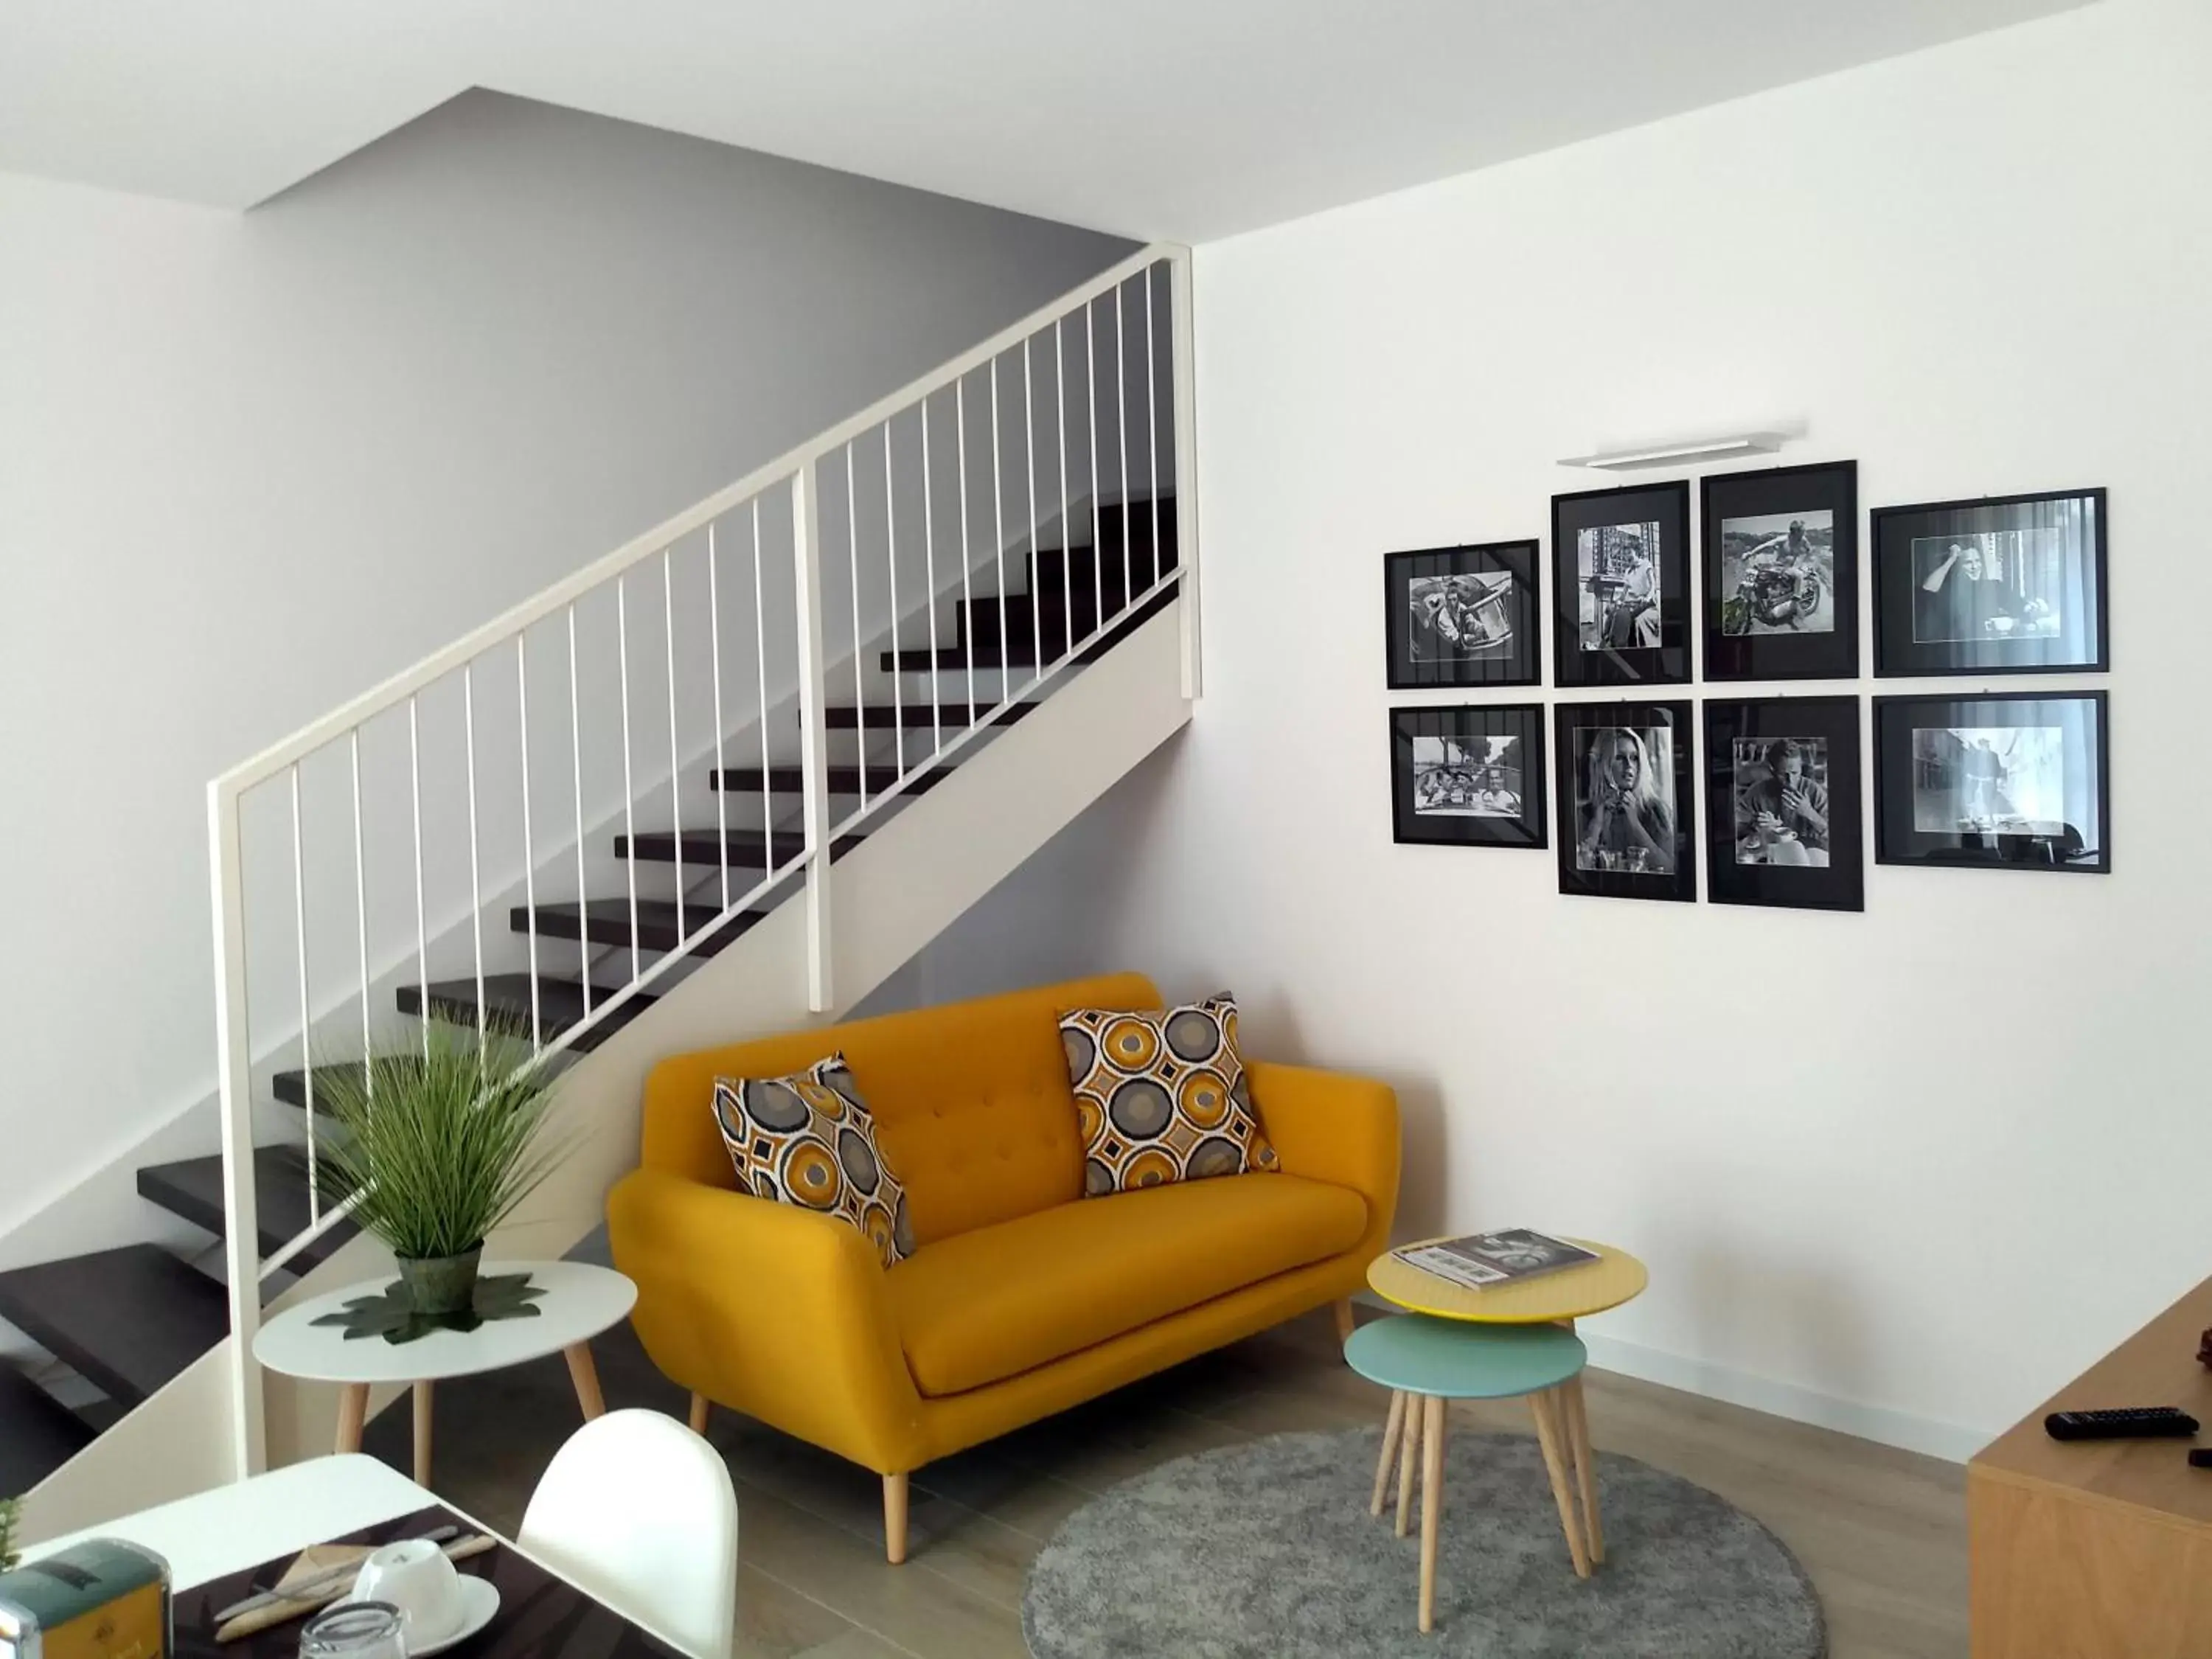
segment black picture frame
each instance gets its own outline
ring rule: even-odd
[[[1562,688],[1686,684],[1691,677],[1689,538],[1690,497],[1687,481],[1561,494],[1552,497],[1554,684]]]
[[[1539,548],[1534,539],[1396,552],[1384,556],[1387,678],[1390,690],[1536,686],[1542,683],[1542,610],[1538,586]],[[1479,633],[1489,635],[1477,645],[1468,636]],[[1471,604],[1458,597],[1471,588]]]
[[[1556,702],[1553,741],[1559,891],[1567,895],[1693,902],[1697,896],[1696,768],[1692,706],[1687,700],[1650,702]],[[1648,849],[1635,845],[1634,826],[1611,811],[1601,821],[1595,810],[1606,770],[1624,753],[1633,756],[1640,817],[1648,817],[1654,798],[1664,800],[1672,824],[1644,839],[1665,849],[1662,867],[1635,867],[1652,861]],[[1654,753],[1662,735],[1667,752],[1663,763]]]
[[[1398,708],[1389,710],[1393,841],[1401,844],[1509,847],[1541,849],[1547,846],[1544,708],[1537,704]],[[1472,745],[1501,740],[1514,745],[1505,755],[1492,748],[1477,757]],[[1515,811],[1500,811],[1509,792]]]
[[[1856,462],[1847,460],[1708,476],[1701,480],[1699,522],[1703,553],[1702,676],[1708,682],[1857,678],[1859,672],[1859,551]]]
[[[1860,700],[1856,695],[1731,700],[1708,698],[1704,705],[1706,781],[1706,869],[1709,896],[1712,902],[1851,912],[1865,908]],[[1786,787],[1780,772],[1801,780],[1798,789]]]
[[[1884,696],[1874,699],[1876,859],[1884,864],[2103,873],[2111,872],[2110,761],[2107,694],[2102,690]]]
[[[1871,514],[1877,677],[2106,672],[2110,665],[2107,575],[2108,503],[2106,489],[2098,488],[1882,507]]]

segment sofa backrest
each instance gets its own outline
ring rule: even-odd
[[[1074,1007],[1145,1010],[1162,1006],[1158,991],[1145,976],[1123,973],[764,1038],[664,1059],[647,1074],[643,1104],[641,1164],[728,1189],[737,1183],[711,1110],[715,1079],[787,1076],[842,1049],[878,1123],[884,1159],[906,1188],[910,1228],[919,1245],[1075,1200],[1082,1193],[1082,1147],[1057,1018]]]

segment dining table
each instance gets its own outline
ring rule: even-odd
[[[160,1555],[170,1567],[175,1641],[171,1659],[297,1659],[301,1622],[289,1623],[222,1645],[215,1640],[216,1613],[274,1584],[303,1549],[330,1543],[380,1544],[422,1535],[442,1525],[491,1537],[497,1547],[456,1564],[458,1571],[489,1579],[500,1592],[500,1610],[481,1632],[454,1646],[454,1659],[685,1659],[675,1643],[599,1601],[507,1540],[374,1456],[343,1454],[316,1458],[151,1508],[23,1549],[26,1565],[89,1537],[123,1539]]]

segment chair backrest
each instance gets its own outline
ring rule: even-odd
[[[877,1123],[886,1162],[904,1186],[912,1233],[920,1245],[1078,1200],[1083,1189],[1083,1150],[1058,1021],[1060,1012],[1078,1007],[1158,1008],[1159,994],[1145,976],[1124,974],[1068,982],[754,1040],[662,1060],[647,1076],[643,1104],[642,1165],[727,1188],[736,1181],[711,1110],[714,1079],[787,1076],[842,1049]]]
[[[720,1454],[682,1423],[659,1413],[635,1409],[613,1412],[588,1423],[565,1443],[539,1480],[517,1538],[522,1549],[629,1619],[699,1659],[728,1659],[733,1642],[738,1550],[738,1510],[731,1476]]]

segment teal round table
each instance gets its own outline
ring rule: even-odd
[[[1370,1511],[1381,1516],[1395,1462],[1398,1476],[1395,1530],[1401,1538],[1407,1533],[1418,1458],[1421,1496],[1421,1559],[1419,1626],[1423,1633],[1432,1630],[1437,1558],[1441,1515],[1446,1400],[1528,1397],[1540,1444],[1574,1569],[1581,1578],[1590,1576],[1589,1556],[1577,1521],[1562,1454],[1566,1431],[1565,1406],[1556,1391],[1578,1376],[1587,1361],[1584,1344],[1571,1329],[1554,1324],[1480,1325],[1415,1314],[1401,1314],[1364,1324],[1345,1342],[1346,1362],[1359,1375],[1393,1391]]]

